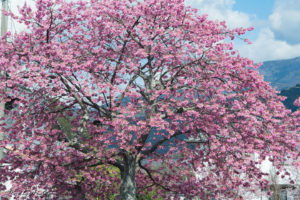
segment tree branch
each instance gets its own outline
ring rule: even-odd
[[[183,134],[181,131],[178,131],[169,138],[164,137],[163,139],[156,143],[148,150],[141,151],[142,154],[145,155],[149,155],[154,152],[157,148],[165,142],[169,140],[170,139]]]
[[[149,169],[148,169],[141,164],[141,162],[142,158],[140,159],[139,159],[138,163],[139,167],[145,171],[154,184],[164,189],[164,190],[171,191],[170,189],[166,187],[155,181]]]

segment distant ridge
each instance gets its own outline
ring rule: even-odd
[[[272,86],[279,90],[287,89],[291,87],[294,87],[295,85],[300,83],[300,56],[295,58],[289,59],[279,60],[267,61],[263,62],[263,65],[259,68],[259,72],[264,76],[264,80],[270,82]]]

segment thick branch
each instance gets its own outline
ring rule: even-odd
[[[148,169],[141,164],[141,160],[143,159],[139,159],[138,164],[140,168],[144,170],[155,185],[157,185],[165,190],[170,191],[171,191],[170,189],[162,185],[156,181],[155,180],[152,175],[149,169]]]
[[[149,155],[155,151],[157,150],[157,148],[165,142],[169,140],[170,140],[170,139],[183,134],[182,132],[178,131],[169,138],[165,137],[161,140],[153,145],[149,150],[145,150],[141,152],[144,155]]]

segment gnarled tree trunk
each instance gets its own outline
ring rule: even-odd
[[[134,156],[130,155],[126,155],[125,157],[124,155],[124,166],[122,170],[121,171],[121,178],[120,195],[120,199],[123,200],[135,200],[136,198],[136,189],[135,176],[136,164],[136,160]]]

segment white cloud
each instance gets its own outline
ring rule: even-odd
[[[236,47],[242,56],[248,57],[258,62],[269,60],[284,59],[300,56],[300,34],[298,34],[300,31],[300,0],[276,0],[274,9],[268,20],[264,20],[258,19],[254,16],[239,11],[233,10],[233,6],[237,0],[219,0],[215,1],[209,0],[186,0],[186,4],[198,9],[200,14],[208,14],[210,19],[222,21],[225,20],[230,28],[255,26],[258,37],[251,40],[253,44],[249,45],[239,42],[235,42]]]
[[[213,20],[216,20],[221,21],[225,20],[230,28],[243,27],[249,27],[253,25],[251,18],[252,16],[242,12],[236,11],[232,9],[235,2],[234,0],[220,0],[216,1],[208,0],[187,0],[186,3],[187,5],[191,5],[192,7],[197,8],[200,14],[208,14],[209,18]]]
[[[300,1],[298,0],[276,0],[275,5],[273,12],[269,17],[271,28],[275,34],[275,39],[286,40],[288,43],[293,44],[300,43],[300,34],[298,34],[300,31]]]
[[[273,31],[269,28],[265,28],[260,31],[258,38],[250,45],[239,44],[237,47],[242,55],[250,58],[257,62],[259,62],[269,60],[273,60],[291,58],[296,57],[300,55],[300,44],[293,44],[295,45],[290,44],[286,41],[282,40],[277,40]]]
[[[274,9],[272,13],[269,17],[269,21],[268,25],[264,28],[260,30],[258,37],[254,40],[252,45],[238,45],[237,47],[242,55],[250,58],[258,62],[269,60],[286,59],[300,56],[300,1],[298,0],[276,0]]]

